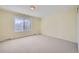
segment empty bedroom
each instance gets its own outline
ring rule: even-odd
[[[79,40],[78,42],[79,34],[78,32],[79,28],[79,15],[78,17],[79,13],[79,6],[73,5],[0,5],[0,53],[78,53],[78,46]]]

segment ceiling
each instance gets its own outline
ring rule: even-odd
[[[17,12],[29,15],[34,16],[41,17],[48,16],[52,15],[61,11],[66,11],[64,12],[68,11],[72,11],[71,10],[76,8],[76,6],[68,5],[37,5],[37,9],[34,11],[33,12],[30,8],[30,5],[0,5],[0,8],[3,9],[15,12]]]

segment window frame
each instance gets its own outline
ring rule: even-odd
[[[31,32],[32,31],[32,20],[31,19],[23,16],[16,16],[14,17],[14,32]],[[18,30],[16,30],[16,25],[15,22],[16,22],[16,18],[18,18],[19,20],[21,20],[21,18],[23,18],[23,27],[22,28],[23,28],[23,30],[20,30],[18,31]],[[29,26],[29,29],[26,29],[26,27],[27,25],[25,25],[26,23],[25,23],[25,20],[28,20],[30,24]],[[20,19],[19,18],[20,18]],[[27,31],[28,30],[28,31]]]

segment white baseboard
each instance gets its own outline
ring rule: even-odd
[[[0,40],[0,42],[2,42],[10,40],[22,38],[30,36],[39,35],[41,35],[39,33],[37,34],[33,34],[25,36],[18,37],[8,38]]]

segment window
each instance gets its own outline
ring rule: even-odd
[[[15,17],[15,32],[30,32],[31,30],[31,24],[32,24],[30,19],[29,19],[22,17]]]

